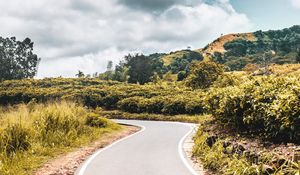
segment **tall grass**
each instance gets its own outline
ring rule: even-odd
[[[194,138],[195,144],[193,150],[193,156],[201,161],[202,165],[206,168],[212,170],[214,174],[227,175],[272,175],[270,174],[279,175],[298,175],[300,172],[300,162],[287,161],[278,168],[274,166],[272,166],[274,172],[268,172],[266,165],[272,165],[277,158],[270,152],[260,152],[260,158],[257,158],[256,162],[251,161],[244,152],[242,155],[236,154],[229,154],[225,152],[229,151],[233,148],[227,147],[225,151],[224,144],[230,138],[217,139],[216,143],[211,147],[208,146],[207,141],[209,134],[206,129],[207,126],[202,123]]]
[[[0,114],[0,174],[3,175],[28,174],[46,160],[52,157],[58,153],[64,152],[70,149],[83,144],[88,143],[105,133],[120,129],[119,126],[90,112],[86,108],[71,102],[66,102],[43,104],[37,104],[33,101],[27,105],[23,104],[9,109],[0,108],[1,113]],[[97,124],[94,125],[89,125],[90,120]]]

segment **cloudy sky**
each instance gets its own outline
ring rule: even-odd
[[[57,1],[51,0],[0,0],[1,9],[0,14],[0,36],[5,37],[16,36],[20,41],[29,36],[35,43],[35,51],[42,59],[37,77],[55,77],[59,76],[72,77],[80,70],[86,73],[103,72],[109,59],[117,63],[126,53],[141,52],[147,54],[155,52],[169,52],[173,50],[183,49],[190,45],[193,49],[201,48],[222,34],[237,32],[245,32],[258,30],[279,29],[299,24],[300,10],[300,0],[61,0]]]

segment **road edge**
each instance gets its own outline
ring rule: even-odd
[[[139,127],[142,129],[140,130],[139,131],[125,137],[112,143],[101,149],[100,149],[93,154],[83,162],[81,166],[75,171],[75,175],[84,175],[85,170],[86,172],[87,167],[99,154],[115,145],[132,137],[136,135],[145,131],[146,129],[146,127],[139,125],[128,125],[130,126],[134,126]],[[124,125],[126,124],[122,124],[120,125]]]

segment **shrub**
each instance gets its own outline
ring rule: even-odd
[[[159,114],[161,114],[164,107],[164,103],[163,98],[165,97],[155,97],[145,100],[145,108],[146,108],[144,112]]]
[[[206,100],[209,110],[216,118],[225,124],[231,126],[239,131],[258,134],[265,138],[271,139],[275,141],[295,142],[300,143],[300,130],[298,126],[300,126],[300,120],[299,116],[300,112],[300,100],[299,95],[300,89],[299,78],[293,77],[280,78],[274,77],[268,77],[266,78],[262,78],[250,81],[242,85],[233,87],[211,89],[208,93]]]
[[[232,74],[224,74],[218,77],[218,79],[214,82],[213,86],[216,87],[223,88],[229,86],[234,86],[239,85],[241,80],[240,79],[240,78]]]
[[[141,107],[141,102],[143,99],[143,97],[131,97],[124,99],[119,102],[118,101],[118,106],[120,109],[128,112],[137,113],[143,112],[142,105]]]
[[[205,104],[203,103],[203,99],[199,99],[195,100],[192,100],[188,101],[185,105],[185,110],[187,114],[204,114],[206,109],[205,108]]]
[[[167,114],[173,115],[178,114],[182,114],[186,113],[185,106],[185,101],[182,96],[180,96],[173,98],[169,98],[165,99],[164,108],[162,109],[162,113]]]
[[[109,122],[107,119],[99,117],[99,115],[92,113],[88,115],[86,119],[85,124],[92,127],[104,128],[108,126],[108,122]]]
[[[202,61],[200,62],[195,62],[195,63],[191,65],[191,71],[186,81],[187,86],[188,86],[194,89],[200,88],[202,89],[210,87],[213,83],[213,82],[217,80],[219,76],[223,74],[223,67],[220,65],[214,62],[210,61]]]

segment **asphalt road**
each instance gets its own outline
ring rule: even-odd
[[[116,120],[118,123],[134,125],[142,127],[142,130],[135,134],[121,140],[95,153],[80,166],[75,174],[78,175],[196,175],[195,171],[190,167],[188,162],[185,158],[182,147],[185,137],[189,135],[192,129],[191,125],[187,124],[167,122],[148,121]]]

